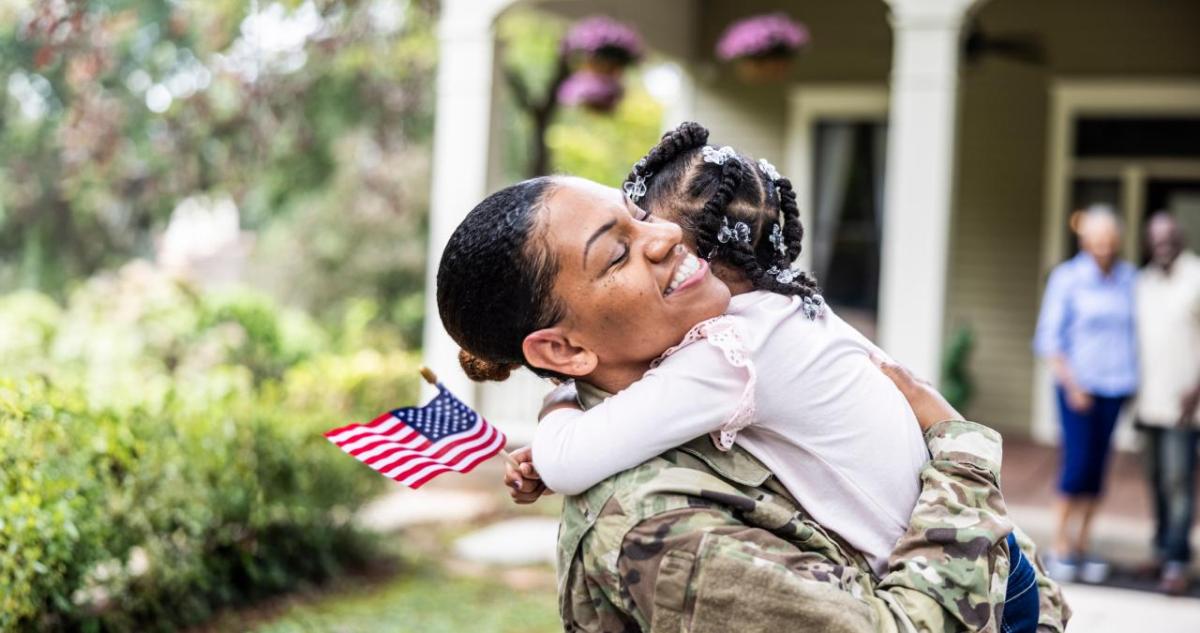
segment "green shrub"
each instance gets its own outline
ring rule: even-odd
[[[32,622],[46,611],[72,611],[72,592],[82,584],[88,561],[97,559],[104,536],[101,523],[87,519],[100,496],[97,474],[82,450],[72,450],[73,403],[67,402],[33,380],[20,384],[0,381],[0,630],[14,630],[19,624]]]
[[[356,530],[350,520],[356,507],[387,483],[327,443],[320,431],[416,400],[417,356],[396,347],[354,348],[345,342],[400,340],[398,336],[366,335],[361,324],[352,336],[324,332],[310,320],[249,292],[201,295],[140,265],[82,284],[64,308],[33,293],[0,297],[0,324],[30,329],[18,342],[5,341],[6,364],[0,368],[0,630],[172,631],[203,620],[218,609],[321,581],[377,554],[372,539]]]
[[[371,555],[370,543],[348,523],[355,505],[379,489],[381,481],[331,447],[318,432],[333,423],[319,414],[288,410],[268,397],[226,402],[209,414],[174,411],[164,413],[89,411],[80,399],[37,380],[0,383],[0,485],[0,630],[90,624],[106,630],[148,630],[201,621],[219,606],[241,603],[323,579]]]

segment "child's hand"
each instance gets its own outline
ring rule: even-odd
[[[574,381],[567,381],[559,385],[545,396],[542,408],[539,413],[538,417],[539,421],[551,412],[563,408],[572,408],[579,409],[577,392]]]
[[[888,378],[892,380],[908,402],[916,417],[921,430],[925,431],[937,424],[944,421],[965,419],[929,382],[915,377],[906,367],[873,354],[872,359]]]
[[[512,452],[511,455],[517,463],[517,468],[507,463],[504,479],[505,484],[509,489],[510,495],[517,504],[528,504],[534,502],[543,495],[553,494],[540,479],[532,461],[532,455],[530,447],[525,447]]]

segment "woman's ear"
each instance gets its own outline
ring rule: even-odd
[[[535,367],[553,371],[567,376],[580,377],[590,375],[598,363],[596,355],[588,349],[573,344],[558,327],[553,327],[535,331],[526,336],[522,346],[524,355],[528,362]]]

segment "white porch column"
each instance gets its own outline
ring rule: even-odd
[[[880,343],[889,353],[920,375],[936,382],[939,377],[945,303],[948,244],[951,210],[957,101],[957,81],[961,32],[966,12],[979,0],[886,0],[890,8],[894,40],[881,268],[880,311]]]
[[[424,335],[424,362],[438,373],[440,379],[469,405],[475,404],[476,388],[461,371],[457,359],[458,347],[442,328],[436,301],[436,273],[445,244],[466,213],[487,194],[493,98],[494,58],[495,45],[493,29],[494,19],[514,0],[443,0],[438,30],[439,49],[433,156]]]

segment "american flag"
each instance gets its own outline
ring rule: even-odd
[[[439,474],[450,471],[465,473],[502,450],[506,443],[505,435],[456,398],[439,383],[437,396],[424,406],[395,409],[378,417],[368,425],[352,424],[330,430],[324,434],[334,444],[383,475],[416,490]]]

